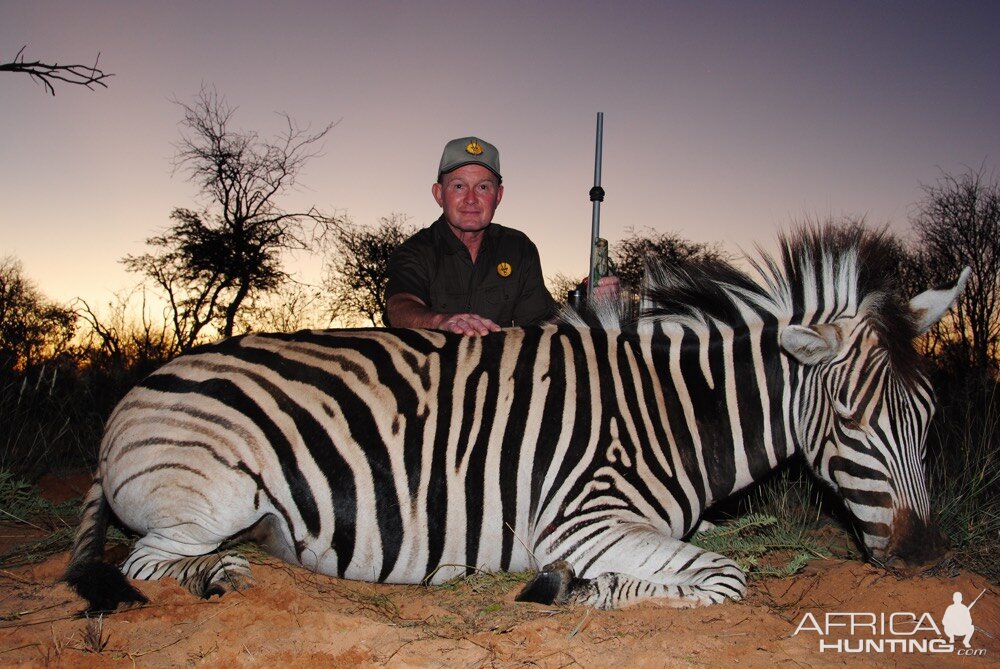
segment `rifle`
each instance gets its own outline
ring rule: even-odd
[[[607,241],[600,238],[599,230],[600,224],[600,205],[604,198],[605,192],[601,185],[602,150],[603,136],[603,112],[597,112],[594,184],[589,193],[592,204],[592,224],[588,297],[589,301],[594,293],[599,279],[608,274],[608,256]]]

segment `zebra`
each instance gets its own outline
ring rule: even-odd
[[[760,254],[747,273],[722,260],[651,269],[643,316],[622,326],[604,311],[595,325],[578,319],[469,337],[429,330],[367,329],[245,335],[198,348],[167,363],[125,395],[107,422],[94,481],[85,498],[65,580],[98,611],[146,599],[127,579],[175,578],[193,594],[205,598],[252,585],[248,560],[229,549],[235,541],[252,540],[279,558],[334,577],[390,583],[439,583],[474,570],[540,570],[518,599],[610,609],[649,599],[680,608],[740,599],[746,591],[746,576],[734,561],[686,542],[706,508],[763,478],[799,451],[814,473],[845,501],[872,561],[926,564],[942,556],[944,541],[931,519],[924,469],[926,431],[935,408],[932,388],[920,369],[912,340],[942,318],[963,289],[970,270],[949,286],[921,293],[906,303],[895,292],[890,243],[882,232],[804,227],[779,237],[779,256]],[[140,535],[120,570],[102,560],[109,518]]]

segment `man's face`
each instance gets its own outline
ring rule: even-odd
[[[481,231],[489,225],[503,194],[503,187],[497,184],[497,178],[489,169],[477,164],[463,166],[443,175],[440,183],[433,184],[432,192],[436,201],[443,209],[446,219],[456,233]]]

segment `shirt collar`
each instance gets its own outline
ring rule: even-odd
[[[431,226],[434,230],[437,243],[443,252],[449,254],[454,254],[467,252],[464,245],[458,238],[450,228],[443,214]],[[480,255],[485,250],[492,247],[493,241],[500,232],[500,227],[495,223],[491,223],[487,228],[480,251]]]

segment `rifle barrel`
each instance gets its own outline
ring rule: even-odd
[[[600,236],[600,205],[603,200],[604,194],[601,184],[602,151],[603,137],[603,112],[597,112],[594,185],[590,192],[590,198],[592,202],[592,228],[590,249],[589,282],[588,299],[593,293],[599,279],[597,268],[597,241]]]

